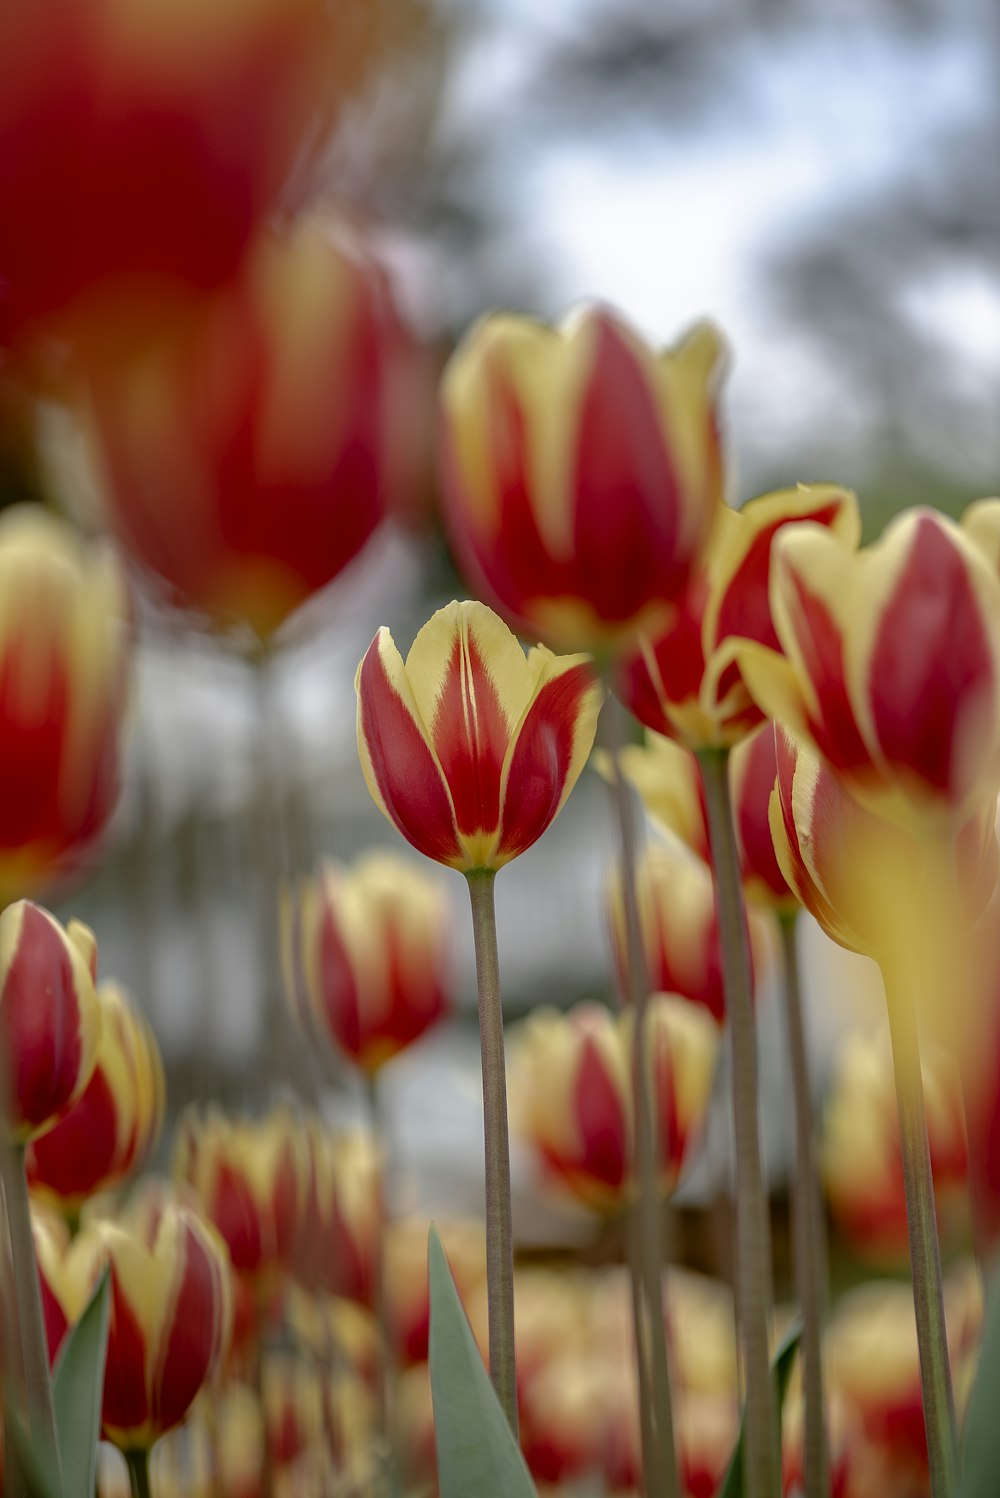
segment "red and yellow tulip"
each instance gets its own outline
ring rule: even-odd
[[[50,913],[28,901],[20,901],[0,912],[0,1053],[8,1070],[6,1081],[8,1126],[15,1141],[24,1144],[50,1127],[80,1098],[95,1068],[101,1027],[101,1015],[94,984],[96,949],[91,931],[74,921],[65,929]]]
[[[326,863],[316,877],[301,883],[291,920],[285,920],[286,964],[292,982],[297,974],[303,987],[296,1006],[314,1030],[370,1076],[447,1014],[453,998],[451,909],[443,888],[411,861],[388,853],[370,853],[349,868]]]
[[[368,788],[380,809],[419,852],[463,872],[498,869],[532,845],[560,811],[591,752],[602,693],[585,655],[557,656],[539,645],[526,656],[518,642],[496,614],[478,602],[454,602],[437,612],[418,634],[404,663],[387,629],[381,629],[360,664],[357,675],[359,753]]]
[[[445,370],[442,388],[442,463],[449,531],[473,585],[522,631],[560,648],[588,648],[603,653],[642,628],[655,632],[668,623],[703,549],[722,500],[723,475],[715,404],[722,357],[721,338],[711,325],[698,325],[676,348],[658,353],[606,308],[585,307],[554,328],[521,316],[492,313],[474,326]]]

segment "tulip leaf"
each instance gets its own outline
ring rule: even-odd
[[[987,1280],[985,1315],[976,1376],[971,1391],[964,1427],[962,1470],[959,1485],[959,1498],[995,1498],[997,1490],[997,1474],[1000,1469],[1000,1422],[997,1418],[997,1391],[1000,1386],[1000,1264],[995,1264]]]
[[[431,1313],[429,1354],[440,1498],[535,1498],[536,1489],[489,1378],[455,1286],[437,1229],[430,1227],[428,1253]]]
[[[801,1324],[796,1322],[789,1328],[778,1347],[771,1366],[771,1373],[775,1388],[779,1453],[781,1448],[781,1411],[790,1376],[802,1334]],[[738,1438],[729,1469],[716,1498],[744,1498],[745,1410]]]
[[[46,1444],[34,1440],[26,1424],[16,1409],[11,1406],[4,1411],[5,1438],[11,1448],[8,1455],[8,1461],[17,1468],[32,1498],[65,1498],[61,1477],[51,1449]]]
[[[53,1378],[53,1397],[65,1498],[92,1498],[95,1491],[97,1450],[100,1432],[110,1307],[109,1275],[105,1269],[79,1319],[68,1333],[62,1347]]]

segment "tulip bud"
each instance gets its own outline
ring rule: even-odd
[[[28,901],[20,901],[0,912],[0,1055],[10,1072],[6,1080],[8,1124],[16,1141],[25,1143],[52,1125],[80,1096],[93,1073],[100,1031],[100,1012],[87,955],[88,944],[77,922],[67,932],[50,913]]]
[[[46,1338],[50,1365],[54,1365],[75,1312],[75,1294],[66,1261],[70,1242],[68,1231],[60,1218],[34,1201],[31,1205],[31,1221]]]
[[[400,335],[385,275],[353,241],[307,221],[283,233],[267,230],[254,243],[237,281],[147,342],[130,359],[108,359],[91,368],[92,407],[106,480],[107,520],[131,552],[170,587],[175,597],[226,624],[245,620],[263,638],[277,628],[292,611],[339,574],[368,540],[383,514],[392,465],[393,363],[399,356]]]
[[[696,1141],[700,1138],[710,1099],[715,1072],[719,1043],[718,1029],[707,1010],[673,994],[651,994],[646,1006],[645,1023],[647,1031],[645,1053],[651,1074],[660,1186],[665,1193],[671,1193],[677,1184]],[[623,1049],[631,1057],[634,1012],[627,1008],[619,1018]]]
[[[825,1112],[823,1132],[823,1169],[830,1208],[840,1229],[850,1238],[854,1250],[882,1258],[905,1261],[908,1247],[906,1206],[893,1066],[886,1040],[857,1035],[844,1047]],[[946,1239],[948,1225],[966,1225],[968,1162],[961,1082],[955,1061],[942,1051],[924,1045],[921,1060],[929,1148],[939,1226]]]
[[[74,1265],[86,1268],[88,1282],[93,1285],[106,1265],[110,1273],[110,1314],[103,1408],[103,1436],[125,1451],[147,1448],[184,1417],[199,1391],[210,1380],[228,1345],[231,1310],[228,1261],[223,1243],[207,1224],[187,1208],[167,1206],[160,1220],[151,1242],[108,1221],[88,1223],[69,1252]]]
[[[299,941],[299,952],[286,951],[286,966],[299,961],[308,1016],[319,1033],[370,1075],[439,1020],[451,1005],[452,994],[450,905],[442,888],[411,862],[390,854],[372,853],[347,870],[328,863],[315,879],[303,882],[298,898],[297,927],[289,936]]]
[[[368,788],[377,806],[412,845],[429,857],[463,872],[499,868],[534,844],[563,806],[592,749],[602,692],[584,655],[557,657],[541,646],[527,655],[500,619],[481,603],[455,601],[437,612],[418,634],[404,663],[387,629],[381,629],[360,664],[357,675],[359,753]]]
[[[151,1029],[119,985],[105,981],[97,990],[101,1027],[94,1070],[84,1092],[57,1124],[29,1146],[26,1156],[26,1168],[31,1191],[52,1201],[69,1215],[75,1216],[86,1197],[119,1184],[146,1161],[160,1134],[165,1104],[165,1083],[158,1049]]]
[[[657,354],[608,309],[585,306],[554,329],[511,314],[492,314],[476,324],[453,356],[442,381],[442,467],[449,530],[472,584],[523,632],[562,648],[591,648],[600,653],[642,628],[653,630],[668,622],[709,535],[721,503],[723,478],[715,404],[722,357],[721,336],[708,324],[697,325],[676,348]]]
[[[331,1249],[325,1271],[325,1282],[332,1293],[371,1308],[374,1302],[377,1247],[382,1223],[381,1164],[379,1152],[370,1134],[357,1131],[333,1136],[330,1142],[334,1203]]]
[[[37,506],[21,505],[6,509],[0,516],[0,714],[4,727],[0,748],[0,781],[5,785],[0,820],[0,899],[10,899],[41,887],[69,871],[104,828],[114,810],[119,790],[119,740],[124,709],[127,664],[126,593],[123,576],[109,554],[85,547],[72,530]]]
[[[856,545],[861,523],[853,494],[833,486],[814,484],[754,498],[739,510],[722,509],[699,572],[692,580],[674,616],[660,632],[646,631],[619,670],[616,692],[647,729],[678,739],[692,749],[733,745],[765,720],[771,709],[763,710],[743,669],[743,647],[748,640],[777,651],[778,638],[769,600],[772,548],[776,537],[807,522],[809,531],[828,531]]]

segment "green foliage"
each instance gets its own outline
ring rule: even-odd
[[[778,1446],[780,1451],[781,1439],[781,1412],[788,1383],[802,1333],[801,1325],[796,1323],[789,1329],[778,1348],[771,1366],[772,1377],[775,1384],[778,1419]],[[743,1498],[744,1488],[744,1458],[745,1416],[727,1475],[719,1491],[718,1498]]]
[[[536,1489],[490,1381],[457,1292],[437,1230],[430,1227],[428,1256],[431,1310],[429,1359],[435,1422],[440,1498],[537,1498]]]
[[[1000,1468],[1000,1421],[997,1417],[997,1400],[1000,1387],[1000,1264],[995,1264],[987,1282],[985,1318],[976,1377],[971,1392],[964,1430],[962,1474],[959,1485],[959,1498],[996,1498]]]

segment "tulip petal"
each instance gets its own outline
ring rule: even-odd
[[[603,692],[585,655],[557,657],[543,647],[535,647],[527,661],[536,678],[535,694],[515,734],[502,780],[502,821],[495,867],[509,861],[534,843],[558,813],[579,776],[592,749]]]
[[[224,1340],[226,1290],[222,1257],[191,1213],[179,1213],[167,1219],[157,1238],[156,1251],[172,1260],[173,1283],[152,1385],[154,1396],[152,1413],[158,1429],[166,1430],[180,1422],[211,1372]]]
[[[381,628],[358,668],[356,683],[358,699],[358,748],[365,780],[375,802],[409,842],[425,855],[461,867],[463,856],[457,835],[452,801],[436,761],[401,658],[387,629]]]

